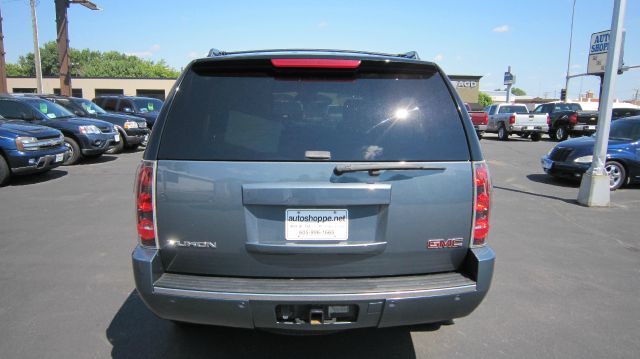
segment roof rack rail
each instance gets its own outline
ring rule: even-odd
[[[259,53],[282,52],[292,51],[319,52],[353,53],[360,54],[374,55],[392,57],[396,57],[419,60],[421,59],[416,51],[411,51],[401,54],[393,54],[373,52],[362,51],[352,50],[340,50],[318,49],[275,49],[253,50],[249,50],[228,52],[219,50],[215,48],[211,48],[207,56],[208,57],[216,57],[220,56],[240,54]]]

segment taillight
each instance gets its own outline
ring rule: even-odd
[[[153,194],[154,175],[154,169],[155,163],[150,161],[142,161],[138,168],[135,187],[136,203],[136,217],[138,238],[141,245],[147,247],[156,247],[155,235]]]
[[[491,185],[488,167],[485,162],[474,163],[474,177],[475,189],[474,212],[473,237],[472,246],[482,246],[485,244],[489,229],[490,200],[491,194]]]
[[[483,122],[482,124],[487,125],[488,123],[488,113],[484,113]]]
[[[547,125],[550,125],[550,117],[547,113]]]
[[[510,116],[509,119],[509,124],[514,124],[516,119],[516,118],[515,114],[514,114]]]
[[[576,124],[577,122],[577,115],[578,114],[574,113],[570,115],[569,115],[568,119],[571,124]]]
[[[358,68],[361,63],[361,60],[332,59],[315,59],[295,58],[293,59],[271,59],[271,62],[274,67],[285,68],[289,67],[292,68],[326,68],[349,69],[353,69]]]

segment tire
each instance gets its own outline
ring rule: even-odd
[[[610,190],[613,191],[618,189],[623,186],[627,182],[627,178],[626,171],[623,165],[616,161],[607,161],[605,165],[605,169],[610,179]]]
[[[531,133],[530,137],[531,139],[531,141],[536,142],[540,141],[542,137],[542,134],[538,132],[534,133]]]
[[[64,163],[62,164],[66,166],[73,165],[79,162],[82,157],[81,151],[79,146],[77,142],[72,138],[65,136],[64,139],[64,143],[70,153],[70,155]]]
[[[122,152],[125,146],[125,137],[122,132],[118,131],[120,136],[120,140],[116,145],[105,152],[105,153],[110,154],[118,154]]]
[[[5,186],[8,182],[11,176],[11,172],[9,166],[6,161],[2,155],[0,155],[0,187]]]
[[[509,136],[508,131],[507,133],[506,127],[502,124],[501,124],[498,130],[498,139],[502,141],[507,141]]]
[[[558,128],[554,130],[552,134],[552,138],[557,141],[563,141],[567,139],[569,135],[568,130],[565,126],[559,126]]]
[[[137,144],[133,145],[129,145],[125,147],[129,150],[137,150],[139,148],[140,144]]]
[[[522,133],[518,135],[520,136],[520,137],[524,139],[528,138],[531,135],[528,133]],[[532,136],[534,135],[532,134],[531,134]]]

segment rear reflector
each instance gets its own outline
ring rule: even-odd
[[[142,161],[138,168],[136,179],[135,193],[136,197],[136,215],[137,229],[140,245],[147,247],[156,247],[155,235],[153,194],[154,172],[154,162],[148,161]]]
[[[274,67],[283,68],[325,68],[348,69],[353,69],[358,68],[361,62],[360,60],[329,59],[299,59],[271,59],[271,62]]]
[[[574,114],[570,114],[568,119],[571,124],[576,124],[578,118],[576,113],[572,113]]]
[[[485,244],[489,231],[489,219],[491,200],[490,202],[491,192],[491,185],[489,173],[486,163],[482,162],[474,163],[475,192],[474,209],[473,241],[472,246],[481,246]]]

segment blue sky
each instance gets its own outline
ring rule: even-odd
[[[492,90],[502,86],[502,76],[509,64],[517,78],[516,86],[535,96],[551,96],[563,87],[567,63],[570,21],[572,0],[508,1],[487,0],[409,1],[277,1],[206,1],[94,0],[104,10],[96,12],[74,4],[69,10],[71,47],[105,51],[116,50],[155,60],[164,59],[172,66],[179,69],[196,57],[202,56],[212,47],[227,51],[268,48],[324,48],[351,49],[396,53],[417,50],[422,59],[437,61],[448,74],[465,74],[482,75],[481,90]],[[571,73],[585,73],[591,33],[610,28],[613,0],[577,0],[571,66]],[[30,13],[28,0],[0,0],[7,62],[15,62],[17,57],[33,50]],[[625,64],[640,65],[640,0],[628,0],[625,22],[626,35]],[[37,8],[41,43],[55,39],[55,13],[53,0],[41,0]],[[631,99],[640,85],[640,68],[617,77],[616,98]],[[598,91],[599,79],[589,76],[572,80],[569,90],[572,95],[589,90]]]

